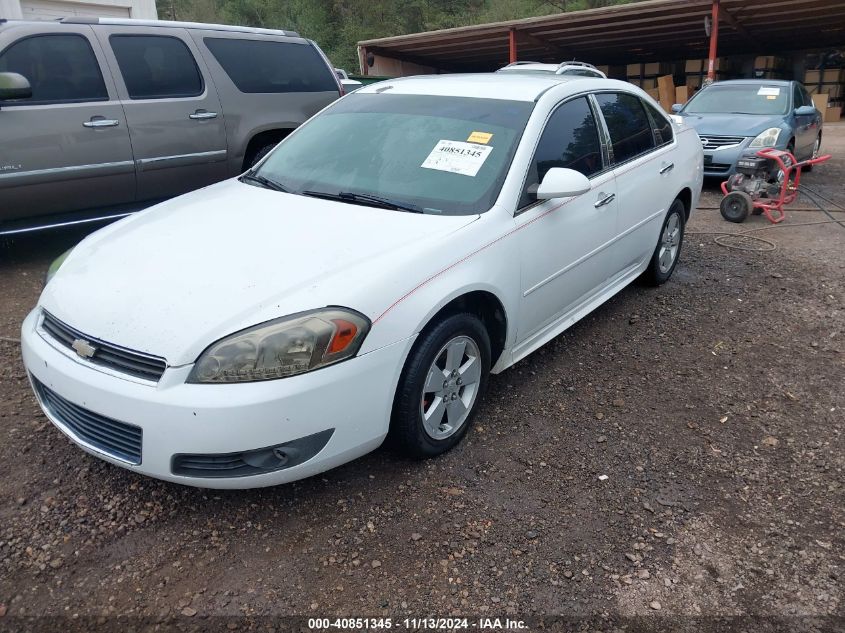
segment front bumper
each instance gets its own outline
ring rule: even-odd
[[[22,351],[24,363],[31,377],[60,397],[99,416],[133,425],[142,430],[140,463],[133,464],[87,442],[38,398],[46,416],[65,434],[87,452],[119,466],[160,479],[188,485],[213,488],[248,488],[275,485],[314,475],[361,456],[379,446],[387,433],[393,398],[401,367],[414,338],[407,339],[344,362],[294,377],[264,382],[218,385],[185,384],[192,366],[169,367],[158,384],[129,379],[99,370],[53,342],[40,328],[40,310],[32,311],[22,325]],[[326,446],[307,461],[283,469],[256,475],[226,478],[185,477],[174,473],[174,456],[184,454],[232,454],[291,442],[334,428]]]
[[[753,139],[751,138],[746,138],[739,145],[716,150],[704,149],[704,177],[719,177],[725,179],[736,173],[736,164],[740,157],[747,149]]]

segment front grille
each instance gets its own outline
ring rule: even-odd
[[[33,377],[33,383],[44,408],[83,442],[121,460],[137,465],[141,463],[142,441],[142,429],[92,412],[63,398]]]
[[[703,149],[708,150],[713,150],[725,147],[741,144],[745,139],[745,137],[739,136],[704,135],[699,135],[701,140]]]
[[[42,327],[56,342],[69,349],[73,350],[74,341],[83,340],[95,348],[92,356],[86,358],[92,363],[113,369],[117,371],[156,382],[160,379],[166,368],[166,361],[161,358],[126,349],[91,337],[78,331],[57,319],[45,310]]]

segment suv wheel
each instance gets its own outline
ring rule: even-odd
[[[392,439],[402,452],[417,458],[431,457],[444,453],[459,443],[469,427],[486,387],[490,367],[491,347],[488,332],[476,315],[461,313],[446,318],[422,334],[412,350],[402,372],[394,402],[390,433]]]

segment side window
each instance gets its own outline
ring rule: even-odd
[[[640,99],[634,95],[626,93],[599,93],[595,95],[609,131],[614,162],[619,163],[628,160],[652,149],[655,145],[654,136],[647,116]]]
[[[603,169],[601,147],[595,118],[586,97],[579,97],[563,104],[552,113],[541,136],[527,176],[526,185],[519,207],[522,207],[534,201],[532,194],[548,170],[554,167],[560,167],[573,169],[589,177]]]
[[[807,105],[816,105],[812,99],[812,98],[806,90],[804,86],[800,84],[798,84],[800,90],[802,94],[804,104]]]
[[[301,43],[206,37],[204,43],[238,89],[245,93],[271,93],[339,91],[332,72],[316,49],[307,43]]]
[[[203,93],[203,81],[199,70],[189,49],[180,39],[170,36],[112,35],[109,40],[131,99],[183,98],[197,96]]]
[[[97,101],[108,100],[108,94],[99,65],[89,41],[84,36],[73,34],[47,34],[25,38],[17,41],[0,53],[0,72],[13,72],[21,74],[30,82],[33,96],[29,99],[5,103],[4,106],[19,104],[40,104]]]
[[[673,140],[673,134],[672,125],[665,115],[660,112],[650,104],[646,102],[642,102],[646,109],[653,124],[653,128],[657,145],[661,145],[669,143]]]

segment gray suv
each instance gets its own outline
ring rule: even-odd
[[[248,169],[297,126],[344,92],[327,58],[314,42],[288,31],[177,22],[74,18],[54,22],[0,21],[0,235],[42,227],[125,215],[155,202],[225,179]]]

